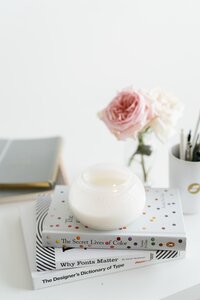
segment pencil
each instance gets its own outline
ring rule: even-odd
[[[185,158],[185,142],[184,133],[184,129],[181,129],[180,138],[180,146],[179,144],[180,148],[179,151],[179,155],[180,159],[184,160]]]
[[[196,125],[193,137],[192,142],[192,152],[194,150],[195,144],[196,141],[199,128],[200,120],[200,111],[199,113]]]

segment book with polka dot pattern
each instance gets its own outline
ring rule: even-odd
[[[185,250],[186,246],[186,236],[181,203],[178,190],[174,189],[150,188],[146,190],[146,205],[141,216],[128,226],[124,226],[114,231],[99,231],[91,229],[83,225],[77,220],[74,217],[70,211],[68,204],[68,187],[64,186],[57,186],[53,195],[49,210],[43,226],[42,237],[43,245],[49,247],[62,247],[85,248],[125,249],[131,249],[136,250],[140,249],[157,250]]]

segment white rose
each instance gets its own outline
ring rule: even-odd
[[[155,118],[151,121],[150,126],[155,133],[158,138],[163,142],[165,141],[175,133],[175,127],[177,123],[178,120],[182,114],[183,110],[183,103],[174,96],[168,93],[160,88],[156,88],[150,91],[150,95],[154,101],[154,106]]]

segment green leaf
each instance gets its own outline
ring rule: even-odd
[[[139,144],[137,149],[136,154],[139,154],[149,156],[152,154],[152,147],[149,145]]]

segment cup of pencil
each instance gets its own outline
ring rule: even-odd
[[[200,123],[200,114],[194,131],[189,131],[186,136],[183,129],[181,130],[180,139],[180,143],[175,145],[170,149],[169,158],[169,177],[170,187],[179,189],[182,202],[183,210],[184,214],[194,214],[200,212],[200,137],[198,132]]]

